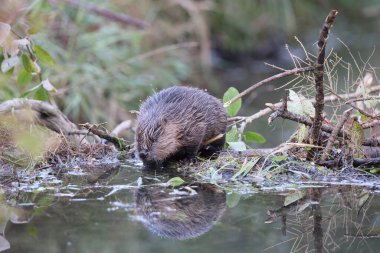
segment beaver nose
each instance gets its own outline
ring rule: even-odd
[[[143,159],[147,158],[147,152],[145,151],[141,151],[139,152],[139,156],[142,160]]]

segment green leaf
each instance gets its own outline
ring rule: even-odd
[[[226,203],[229,208],[236,207],[239,202],[241,197],[240,194],[239,194],[235,192],[231,192],[230,194],[227,194],[226,199]]]
[[[22,62],[25,70],[30,73],[38,73],[38,71],[34,64],[31,60],[27,55],[23,54],[22,57]]]
[[[298,191],[297,191],[286,196],[284,202],[284,206],[286,206],[299,200],[303,198],[304,196],[305,198],[306,193],[304,191],[300,190]]]
[[[376,235],[380,235],[380,227],[375,227],[371,229],[372,233]]]
[[[174,177],[167,181],[167,182],[170,186],[174,187],[182,185],[185,181],[180,177]]]
[[[248,162],[243,166],[242,167],[239,171],[234,174],[231,179],[233,180],[237,178],[237,177],[241,175],[245,176],[253,167],[259,160],[261,158],[255,158],[255,159]]]
[[[299,128],[296,135],[297,141],[297,143],[303,143],[303,141],[307,138],[308,134],[309,127],[305,126],[307,125],[301,124],[300,123]]]
[[[279,156],[275,156],[271,159],[272,161],[273,162],[278,163],[286,160],[287,158],[288,160],[288,155],[283,155]]]
[[[39,84],[23,93],[20,97],[23,98],[27,97],[33,93],[34,93],[43,86],[40,84]]]
[[[246,144],[245,143],[240,141],[241,142],[227,142],[227,143],[231,149],[232,149],[236,151],[243,151],[247,149],[246,146]]]
[[[237,114],[241,107],[242,101],[243,100],[239,99],[233,103],[226,108],[227,114],[231,117],[235,116]],[[230,87],[224,94],[223,99],[224,104],[239,94],[239,92],[236,88],[232,87]]]
[[[34,99],[43,101],[47,101],[49,99],[49,95],[48,91],[41,86],[39,87],[41,88],[37,89],[37,90],[33,97]]]
[[[18,84],[23,86],[31,82],[31,81],[33,77],[31,74],[23,69],[19,72],[17,80]]]
[[[252,132],[248,131],[244,133],[244,140],[248,142],[263,143],[267,142],[266,141],[266,140],[261,134],[254,132]]]
[[[235,124],[226,134],[226,142],[234,142],[238,141],[238,130]]]
[[[38,230],[36,226],[32,224],[28,224],[26,228],[26,231],[28,235],[36,239],[37,239],[38,234]]]
[[[44,197],[39,200],[38,199],[37,207],[33,209],[33,213],[34,215],[38,215],[43,213],[47,210],[54,200],[52,196],[47,196],[45,197]]]
[[[36,55],[37,55],[38,59],[50,66],[54,65],[55,63],[54,59],[50,56],[50,54],[41,47],[37,45],[33,45],[33,47],[32,48]]]
[[[374,174],[378,174],[380,172],[380,168],[374,168],[370,170],[370,173]]]
[[[362,152],[361,148],[364,137],[364,130],[360,123],[359,123],[357,119],[354,119],[350,131],[351,137],[351,141],[353,146],[354,152],[354,156],[355,158],[360,157],[362,156]]]

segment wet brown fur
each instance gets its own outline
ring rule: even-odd
[[[220,134],[225,134],[227,123],[227,117],[222,104],[218,99],[199,89],[195,88],[174,86],[170,88],[163,90],[149,98],[141,105],[136,131],[136,145],[138,155],[144,163],[145,166],[151,167],[161,166],[167,161],[188,158],[194,158],[198,152],[205,156],[209,156],[223,148],[224,142],[224,137],[211,143],[206,146],[202,143]]]

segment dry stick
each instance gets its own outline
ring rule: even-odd
[[[272,112],[273,110],[269,108],[265,108],[254,114],[250,116],[246,117],[241,116],[237,117],[230,118],[229,117],[228,122],[234,122],[239,123],[237,122],[245,121],[246,123],[250,123],[255,120],[260,118]],[[331,102],[336,101],[340,99],[347,99],[354,98],[358,97],[358,95],[355,91],[355,93],[345,94],[339,94],[339,99],[338,97],[334,95],[326,96],[324,100],[326,102]],[[380,85],[369,88],[368,93],[371,93],[380,91]],[[273,104],[274,107],[278,108],[282,105],[282,101],[277,103]],[[380,124],[380,120],[379,121],[375,121],[377,122],[372,124],[375,126]],[[363,124],[363,128],[368,128],[373,126],[371,126],[365,127],[366,124]],[[315,102],[313,98],[308,101]]]
[[[87,129],[95,135],[99,136],[99,137],[104,139],[112,143],[120,150],[129,150],[130,148],[129,144],[128,146],[124,139],[115,137],[116,136],[112,136],[104,131],[100,129],[98,125],[88,124],[90,123],[86,123],[84,124],[79,124],[79,126],[81,126]]]
[[[366,129],[380,125],[380,120],[372,120],[374,121],[367,122],[363,124],[362,123],[362,128],[365,129]]]
[[[308,126],[312,126],[313,122],[309,117],[301,115],[287,111],[282,111],[281,108],[279,109],[274,106],[275,105],[270,104],[266,104],[273,112],[270,117],[269,120],[270,122],[274,120],[275,118],[279,117],[297,122]],[[333,127],[325,124],[322,124],[321,128],[323,132],[332,133],[333,131]],[[348,132],[342,130],[338,132],[338,136],[342,137],[343,135],[350,136]]]
[[[326,43],[330,29],[335,18],[338,13],[336,10],[332,10],[327,17],[324,24],[319,38],[318,45],[319,51],[315,68],[314,72],[315,78],[315,87],[316,91],[315,100],[315,113],[310,142],[311,145],[319,145],[319,139],[323,118],[322,114],[324,107],[324,88],[323,83],[324,73],[325,53]],[[311,160],[314,156],[316,150],[317,149],[313,148],[308,151],[307,159]]]
[[[356,110],[365,116],[369,117],[370,118],[378,118],[378,116],[375,116],[368,113],[356,106],[354,102],[352,102],[348,103],[345,98],[340,97],[340,95],[336,94],[333,90],[329,89],[329,90],[332,94],[345,102],[345,104],[349,104],[352,108],[356,109]]]
[[[250,93],[261,86],[267,83],[286,76],[298,74],[305,72],[314,70],[314,67],[310,66],[309,67],[301,68],[296,68],[291,70],[287,70],[283,72],[270,77],[263,80],[259,82],[254,84],[250,87],[242,92],[241,93],[225,103],[224,104],[225,108],[229,106],[236,101],[246,95]]]
[[[380,145],[380,138],[367,138],[363,140],[362,145],[365,146],[379,147]]]
[[[362,93],[355,92],[354,93],[344,94],[339,94],[339,97],[337,97],[334,95],[332,95],[325,97],[325,102],[327,101],[331,102],[336,101],[340,99],[345,99],[358,98],[361,94]],[[366,88],[368,94],[380,91],[380,85],[375,85],[377,86],[369,87],[368,90]],[[362,99],[364,99],[363,97]]]
[[[334,143],[338,136],[338,134],[341,130],[346,121],[348,120],[353,110],[354,109],[350,108],[343,113],[343,115],[337,125],[336,125],[328,139],[328,141],[327,143],[324,151],[318,162],[318,163],[322,163],[326,161],[327,158],[330,153]]]
[[[275,118],[279,117],[297,122],[308,126],[312,126],[313,125],[313,121],[308,117],[287,111],[282,111],[281,108],[276,107],[272,104],[266,104],[270,109],[270,110],[274,112],[271,114],[269,118],[269,122],[273,121]],[[363,140],[362,145],[365,146],[369,146],[376,147],[380,146],[380,138],[367,138]],[[347,131],[341,129],[338,133],[338,137],[343,137],[349,140],[350,140],[351,136]],[[332,133],[334,129],[332,126],[324,124],[321,125],[321,130],[328,133]]]
[[[380,125],[380,120],[372,120],[368,122],[362,124],[362,128],[365,129],[366,129]]]
[[[144,29],[150,26],[147,22],[127,15],[123,13],[116,13],[111,11],[86,2],[82,2],[77,0],[64,0],[64,2],[65,2],[73,7],[78,8],[76,9],[82,8],[86,10],[94,13],[107,19],[121,23],[127,25],[133,26],[139,29]],[[56,0],[50,0],[50,2],[55,3],[59,2]]]
[[[115,136],[119,136],[121,132],[125,130],[133,128],[132,127],[132,121],[130,120],[126,120],[122,122],[115,127],[112,131],[112,135]]]
[[[219,134],[202,143],[202,145],[206,146],[215,141],[220,139],[224,137],[224,136],[223,134]]]
[[[287,106],[289,94],[289,90],[286,90],[284,95],[283,98],[281,109],[283,111],[287,111]]]
[[[356,167],[363,165],[368,166],[379,166],[380,164],[380,158],[357,158],[353,160],[353,166]]]
[[[347,104],[360,101],[376,100],[380,100],[380,96],[372,96],[370,97],[358,98],[347,101],[346,100],[346,104]]]

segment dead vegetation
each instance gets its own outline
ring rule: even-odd
[[[337,168],[355,166],[368,164],[372,166],[378,164],[379,160],[376,156],[380,142],[376,132],[379,124],[379,113],[376,107],[379,97],[374,94],[380,90],[380,86],[377,81],[375,69],[369,64],[369,60],[358,62],[345,44],[341,42],[347,49],[354,63],[350,64],[337,55],[333,49],[326,53],[327,38],[338,11],[332,10],[327,17],[321,31],[318,42],[318,52],[317,57],[307,51],[301,42],[300,44],[306,54],[304,59],[289,52],[295,65],[295,69],[287,70],[272,66],[282,70],[282,72],[253,85],[225,104],[226,107],[266,83],[290,75],[295,75],[294,79],[283,86],[291,87],[285,94],[282,101],[276,104],[266,103],[267,108],[247,117],[236,117],[232,120],[237,124],[243,125],[271,113],[268,120],[270,124],[275,118],[282,118],[299,123],[298,131],[289,139],[286,150],[293,153],[297,159],[325,166]],[[284,150],[284,145],[280,145],[277,150],[269,150],[272,152],[281,154]],[[325,107],[334,112],[330,116],[326,113]],[[341,77],[342,70],[346,72],[346,76]],[[292,148],[297,152],[291,152]]]

